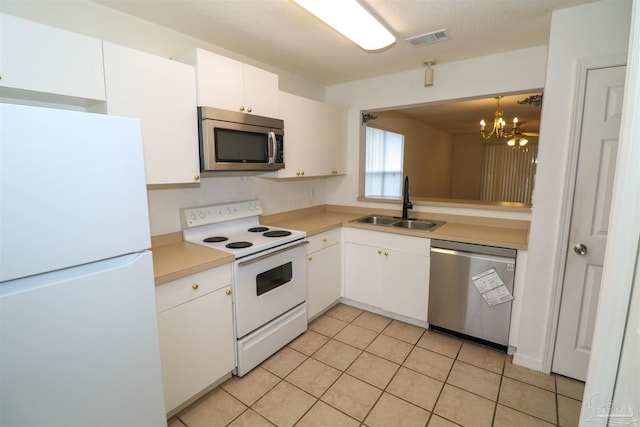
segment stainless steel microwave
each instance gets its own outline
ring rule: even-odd
[[[240,171],[275,170],[284,168],[284,120],[277,119],[208,107],[198,107],[199,134],[200,146],[200,166],[202,172],[217,171]]]

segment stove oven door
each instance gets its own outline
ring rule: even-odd
[[[304,245],[308,242],[304,241],[294,243],[236,261],[234,265],[234,272],[236,329],[237,337],[241,338],[265,324],[290,310],[305,301],[307,292],[306,273],[306,251]]]

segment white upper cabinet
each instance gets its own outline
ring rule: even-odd
[[[72,103],[77,104],[77,100],[105,101],[105,94],[101,40],[96,39],[4,14],[0,14],[0,95],[15,98],[34,98],[38,100],[49,100],[41,94],[47,94],[74,98]],[[65,98],[57,98],[53,101],[65,101]]]
[[[199,181],[199,162],[195,74],[193,66],[110,43],[104,41],[104,59],[108,114],[141,119],[147,184],[162,184],[193,183]]]
[[[278,75],[247,64],[201,49],[195,48],[175,58],[195,66],[197,73],[197,95],[198,105],[218,108],[269,117],[278,117]]]
[[[282,178],[324,176],[346,174],[346,150],[345,111],[338,107],[284,92],[280,92],[280,117],[284,120],[285,132],[285,168],[277,171],[277,177]]]

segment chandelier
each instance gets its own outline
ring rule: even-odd
[[[494,137],[499,140],[502,139],[507,139],[507,146],[524,146],[529,142],[522,134],[522,132],[519,127],[518,118],[514,116],[512,130],[508,132],[505,129],[506,122],[503,118],[504,113],[500,105],[500,99],[503,97],[494,97],[497,101],[497,106],[494,117],[493,127],[489,133],[485,132],[486,122],[483,120],[480,121],[480,128],[481,135],[484,140],[488,140]]]

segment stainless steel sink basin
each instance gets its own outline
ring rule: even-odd
[[[392,226],[410,229],[420,230],[427,231],[432,231],[437,228],[444,224],[444,222],[438,221],[427,220],[417,219],[401,219],[391,224]]]
[[[352,220],[352,222],[384,226],[390,226],[408,229],[424,231],[432,231],[444,224],[444,221],[439,221],[424,219],[404,219],[396,217],[377,215],[369,215]]]
[[[393,217],[384,216],[376,215],[367,216],[355,219],[354,222],[365,223],[376,225],[390,225],[398,221],[398,219]]]

